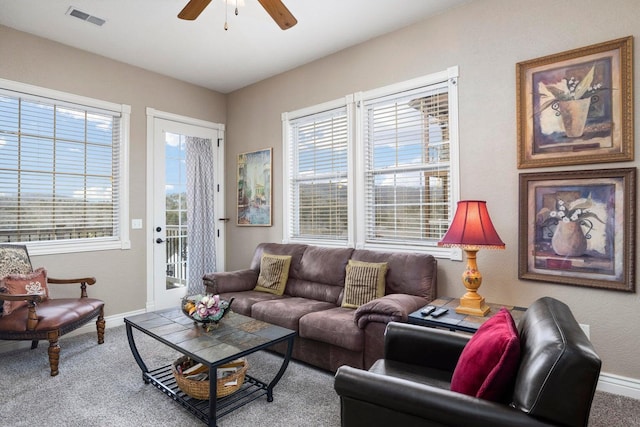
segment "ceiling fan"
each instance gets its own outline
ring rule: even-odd
[[[282,2],[281,0],[257,0],[280,27],[283,31],[296,25],[297,21],[296,19]],[[178,15],[179,19],[191,20],[195,20],[209,4],[212,0],[190,0]]]

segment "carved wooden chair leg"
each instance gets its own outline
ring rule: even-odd
[[[48,334],[49,347],[48,352],[49,360],[51,372],[51,376],[55,376],[59,373],[58,369],[60,348],[58,342],[59,335],[57,331],[53,331]]]
[[[105,323],[104,314],[104,308],[102,308],[98,317],[96,321],[97,332],[98,336],[98,344],[103,344],[104,342]]]
[[[31,344],[31,348],[32,350],[37,348],[38,346],[39,341],[37,340],[33,340]]]

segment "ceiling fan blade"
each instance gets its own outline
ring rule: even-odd
[[[209,4],[212,0],[190,0],[177,16],[181,19],[188,20],[195,20],[201,13]]]
[[[282,2],[281,0],[258,0],[259,2],[267,12],[274,20],[278,24],[282,30],[288,29],[296,25],[297,21],[296,19]]]

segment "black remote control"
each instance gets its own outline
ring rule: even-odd
[[[421,315],[426,316],[430,315],[430,314],[436,310],[436,307],[430,305],[425,307],[420,311]]]
[[[435,318],[439,317],[445,314],[448,310],[447,308],[442,308],[435,310],[432,314],[431,312],[431,316]]]

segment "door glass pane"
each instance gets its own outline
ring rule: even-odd
[[[185,136],[171,133],[166,133],[165,160],[165,199],[166,205],[165,218],[166,240],[166,288],[170,289],[187,286],[187,208],[186,203]]]

